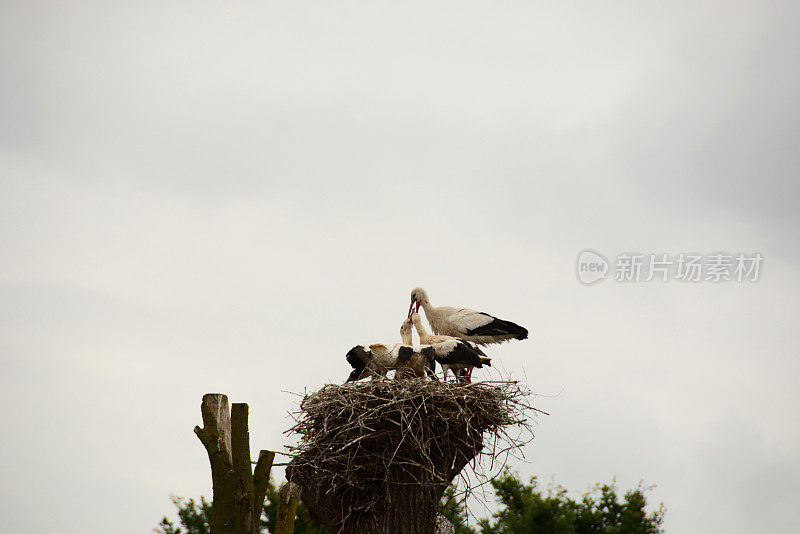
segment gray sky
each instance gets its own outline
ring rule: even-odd
[[[210,495],[210,473],[203,448],[193,434],[202,393],[219,391],[250,405],[252,450],[283,448],[295,393],[344,380],[349,371],[343,355],[354,343],[396,340],[412,286],[424,285],[434,303],[475,307],[518,322],[534,331],[529,341],[490,348],[498,368],[528,381],[546,411],[517,471],[554,479],[576,492],[614,477],[625,490],[641,480],[658,485],[650,499],[666,504],[668,532],[785,532],[800,496],[800,342],[797,335],[800,252],[798,16],[798,4],[694,3],[539,4],[519,3],[390,3],[219,5],[213,3],[59,4],[2,2],[0,14],[0,398],[6,407],[0,439],[0,515],[9,532],[116,532],[147,533],[171,507],[168,495]],[[582,286],[575,277],[575,257],[587,246],[604,253],[759,252],[765,257],[761,281],[747,284],[615,283]]]

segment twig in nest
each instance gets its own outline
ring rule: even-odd
[[[318,515],[325,515],[330,526],[343,525],[350,515],[397,505],[404,498],[403,487],[414,486],[410,491],[419,493],[427,487],[437,495],[460,473],[465,493],[486,483],[486,475],[473,460],[482,456],[492,459],[491,467],[504,467],[506,459],[533,438],[528,416],[543,413],[530,405],[530,392],[515,381],[485,381],[465,385],[424,380],[399,381],[378,379],[341,385],[331,384],[302,398],[299,411],[292,414],[296,424],[286,432],[301,437],[298,446],[290,448],[293,456],[286,474],[304,487],[304,500],[310,500]],[[471,462],[471,468],[462,474],[462,469]],[[480,482],[476,485],[471,483],[472,475]],[[520,432],[508,432],[515,427]]]

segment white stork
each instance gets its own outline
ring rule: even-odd
[[[420,286],[411,291],[411,305],[409,309],[409,316],[414,310],[415,304],[417,312],[421,305],[435,334],[451,336],[483,345],[499,343],[513,339],[523,340],[528,337],[528,330],[523,327],[512,322],[497,318],[486,313],[476,311],[466,308],[457,308],[446,306],[435,307],[431,303],[426,291]]]
[[[432,375],[435,364],[431,351],[413,347],[412,342],[412,321],[410,317],[403,322],[400,330],[402,343],[372,344],[367,347],[360,345],[355,346],[345,355],[353,370],[346,381],[354,381],[362,378],[367,367],[376,373],[385,376],[389,370],[396,370],[396,377],[403,367],[409,369],[414,376],[421,377],[427,375]]]
[[[445,335],[432,335],[427,332],[418,313],[412,313],[410,317],[419,335],[422,346],[428,346],[433,352],[435,361],[441,365],[444,371],[444,377],[446,381],[448,371],[452,371],[457,380],[461,371],[467,370],[464,376],[465,381],[470,382],[472,368],[476,367],[480,368],[484,365],[491,366],[491,359],[487,357],[477,345],[468,341]]]

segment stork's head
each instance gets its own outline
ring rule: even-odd
[[[412,290],[411,295],[411,304],[409,310],[409,317],[412,313],[413,310],[418,312],[421,305],[429,303],[429,300],[426,292],[422,287],[417,287]]]

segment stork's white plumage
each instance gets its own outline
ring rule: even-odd
[[[347,381],[353,381],[363,377],[367,366],[376,373],[385,376],[389,370],[394,370],[398,373],[405,368],[409,369],[414,376],[421,377],[425,376],[427,371],[431,371],[435,364],[429,351],[423,351],[423,348],[415,348],[412,344],[412,321],[410,317],[403,322],[400,330],[402,342],[385,344],[381,343],[373,344],[368,346],[358,345],[354,347],[347,353],[346,358],[353,368]]]
[[[513,339],[522,340],[528,338],[528,330],[518,324],[497,318],[486,313],[480,312],[466,308],[457,308],[446,306],[435,307],[431,303],[426,291],[419,286],[411,291],[411,305],[409,309],[409,315],[416,304],[416,312],[421,305],[435,334],[451,336],[483,345],[494,343],[500,343]]]
[[[465,377],[466,381],[470,381],[470,370],[475,367],[481,368],[485,365],[491,366],[491,359],[487,357],[477,345],[468,341],[450,336],[429,334],[422,323],[420,315],[414,311],[410,317],[419,335],[421,344],[433,350],[435,361],[441,365],[444,371],[444,376],[446,380],[448,371],[452,372],[457,379],[461,370],[469,370]]]

